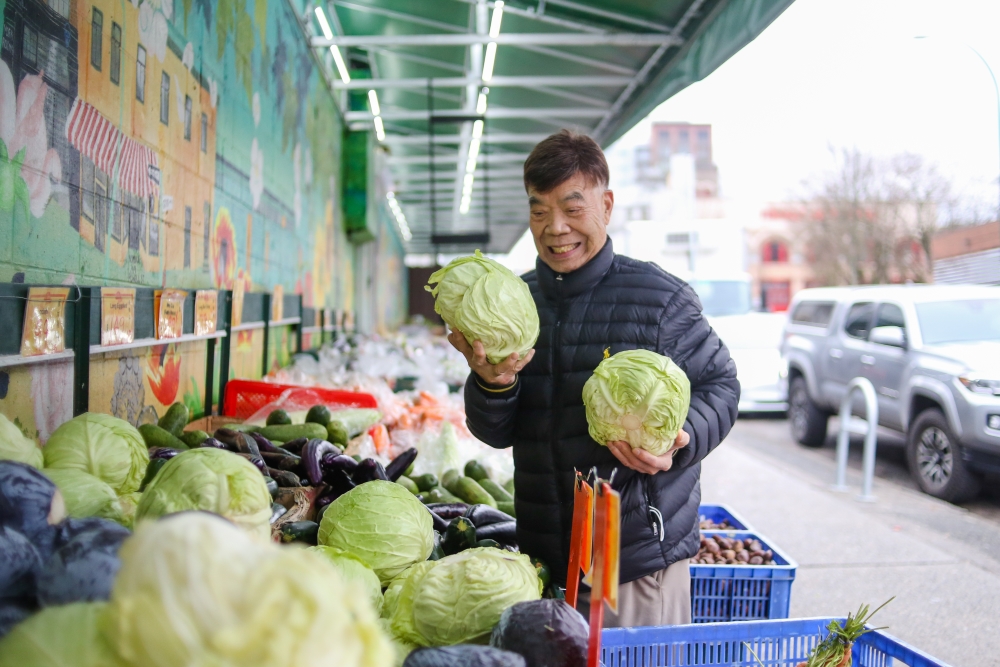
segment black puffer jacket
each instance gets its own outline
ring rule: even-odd
[[[499,392],[483,387],[471,373],[464,387],[468,425],[477,438],[498,449],[513,446],[519,543],[522,551],[547,561],[558,583],[565,582],[572,517],[574,469],[587,471],[595,465],[605,480],[618,467],[613,486],[621,493],[621,583],[632,581],[697,553],[699,542],[697,523],[700,498],[700,461],[726,436],[736,419],[739,390],[734,361],[702,315],[698,297],[686,283],[653,265],[614,254],[610,239],[590,262],[573,273],[560,275],[538,260],[536,271],[524,275],[540,314],[540,334],[532,361],[523,369],[514,388]],[[671,470],[648,476],[623,467],[607,448],[590,439],[581,389],[608,349],[612,355],[622,350],[644,348],[669,356],[685,371],[691,382],[691,405],[684,428],[691,437],[689,445],[678,452]]]

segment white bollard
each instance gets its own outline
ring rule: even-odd
[[[840,423],[838,436],[836,457],[837,463],[837,478],[833,489],[837,491],[845,491],[849,490],[846,484],[846,472],[849,446],[850,430],[849,426],[852,414],[852,397],[855,391],[861,391],[866,405],[866,427],[863,455],[863,470],[862,493],[857,499],[866,502],[874,502],[876,499],[872,492],[877,440],[878,414],[878,405],[876,392],[871,382],[863,377],[856,377],[850,381],[840,407]]]

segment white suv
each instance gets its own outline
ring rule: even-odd
[[[806,446],[821,447],[826,438],[828,416],[837,411],[849,381],[860,376],[869,379],[877,391],[880,425],[907,433],[907,460],[912,474],[924,492],[955,503],[970,499],[978,493],[983,472],[1000,473],[1000,287],[912,285],[806,289],[797,294],[792,303],[782,345],[782,357],[788,365],[790,422],[794,439]]]

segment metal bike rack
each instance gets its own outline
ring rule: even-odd
[[[856,377],[850,381],[840,407],[839,417],[840,421],[836,455],[837,463],[837,476],[834,491],[847,491],[846,474],[852,412],[852,398],[855,391],[860,391],[865,401],[866,409],[866,427],[863,455],[863,473],[862,492],[858,500],[866,502],[873,502],[877,499],[872,493],[872,485],[874,473],[878,422],[878,403],[875,388],[869,380],[863,377]]]

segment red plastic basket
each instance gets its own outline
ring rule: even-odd
[[[235,379],[227,382],[223,405],[223,415],[246,419],[268,404],[274,401],[287,391],[292,389],[291,399],[299,392],[314,397],[320,402],[329,405],[342,405],[347,407],[374,408],[379,407],[375,398],[372,394],[316,387],[306,387],[265,382]]]

